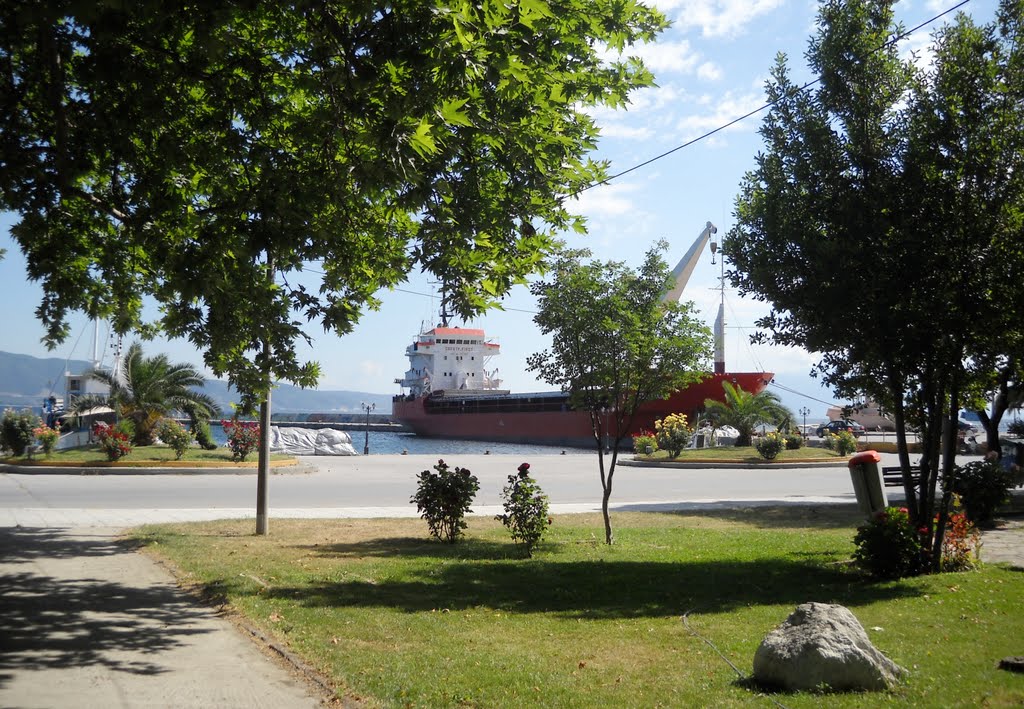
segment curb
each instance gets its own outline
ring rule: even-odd
[[[88,475],[92,476],[143,475],[257,475],[258,469],[255,465],[233,466],[224,466],[220,465],[204,467],[170,466],[133,466],[129,465],[111,466],[45,465],[22,465],[7,463],[0,463],[0,473],[28,475]],[[270,466],[272,474],[307,474],[315,472],[315,467],[303,464],[296,459],[281,461],[272,461]]]
[[[664,461],[666,462],[622,459],[617,462],[618,466],[633,467],[686,469],[747,469],[770,470],[774,468],[801,469],[839,467],[848,468],[848,460],[844,459],[838,460],[829,459],[751,463],[740,461],[692,461]]]

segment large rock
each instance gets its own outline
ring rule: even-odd
[[[885,690],[895,684],[906,671],[891,661],[873,646],[856,617],[844,606],[819,603],[807,603],[801,605],[780,625],[768,634],[756,652],[754,659],[754,677],[760,684],[791,690],[805,690],[825,686],[835,690]]]

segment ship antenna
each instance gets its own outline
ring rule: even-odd
[[[441,308],[439,314],[441,321],[440,326],[446,328],[449,326],[449,320],[451,315],[447,310],[447,306],[448,298],[446,289],[442,289]]]

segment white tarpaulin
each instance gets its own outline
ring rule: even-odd
[[[271,426],[270,433],[270,446],[271,452],[295,455],[357,455],[348,433],[330,428],[317,429]]]

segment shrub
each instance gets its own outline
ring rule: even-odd
[[[96,438],[100,449],[105,453],[109,461],[116,461],[130,453],[132,449],[129,435],[103,422],[99,422],[94,425],[93,434]]]
[[[176,455],[176,459],[180,460],[186,451],[190,448],[192,441],[192,434],[176,421],[165,417],[157,426],[156,430],[158,437],[175,451]]]
[[[974,461],[961,466],[955,466],[953,479],[948,488],[961,497],[966,517],[977,526],[991,523],[996,509],[1008,499],[1008,492],[1014,485],[1013,475],[992,458],[981,461]]]
[[[690,442],[692,430],[687,423],[687,417],[683,414],[670,414],[663,419],[655,421],[655,437],[658,448],[667,451],[672,458],[678,457],[680,453]]]
[[[227,446],[232,452],[232,459],[236,461],[245,461],[248,455],[259,446],[260,428],[259,422],[235,421],[221,421],[227,438]]]
[[[873,576],[880,578],[891,579],[920,574],[924,568],[922,545],[917,531],[912,527],[907,508],[889,507],[878,512],[865,524],[859,527],[854,539],[856,547],[853,557],[856,563]]]
[[[755,447],[761,457],[767,460],[773,460],[778,457],[785,445],[785,440],[783,435],[777,432],[770,432],[758,438],[755,443]]]
[[[134,441],[136,437],[136,427],[134,422],[130,419],[122,419],[113,426],[114,431],[124,434],[130,441]]]
[[[510,531],[514,542],[523,546],[528,557],[532,556],[533,549],[541,540],[545,531],[551,522],[548,512],[548,497],[544,495],[534,479],[529,474],[530,463],[524,463],[519,466],[517,474],[508,476],[508,483],[504,488],[501,495],[504,505],[505,514],[496,516]]]
[[[464,519],[479,488],[479,481],[468,469],[460,468],[450,469],[443,460],[439,460],[433,471],[425,470],[418,475],[418,489],[410,501],[417,505],[417,510],[426,521],[431,535],[439,540],[454,544],[466,526]]]
[[[921,574],[927,567],[924,549],[921,540],[927,529],[915,530],[911,525],[907,508],[896,508],[890,507],[879,512],[866,524],[859,527],[854,542],[857,547],[853,557],[859,566],[878,578],[892,579]],[[980,544],[980,534],[964,513],[955,511],[959,506],[959,499],[954,495],[954,512],[949,515],[942,542],[940,568],[944,571],[960,571],[972,568],[977,564],[977,551]],[[939,520],[936,514],[935,523]]]
[[[951,572],[968,570],[975,567],[978,561],[977,552],[980,545],[980,533],[963,512],[955,512],[949,516],[943,540],[942,549],[941,570]],[[958,495],[954,495],[954,508],[959,507],[961,501]]]
[[[32,433],[34,438],[37,440],[45,455],[48,456],[52,453],[60,437],[59,430],[43,424],[33,429]]]
[[[650,446],[652,453],[658,450],[658,445],[656,437],[653,432],[645,430],[641,430],[637,435],[633,436],[633,449],[635,454],[642,455],[647,453],[647,447]]]
[[[784,439],[785,441],[785,450],[799,450],[804,445],[804,439],[802,435],[798,434],[786,434]]]
[[[0,424],[0,448],[8,449],[16,456],[23,456],[26,448],[34,441],[33,430],[41,424],[41,420],[27,409],[17,412],[11,409],[5,409]]]
[[[192,433],[198,445],[205,450],[213,450],[218,447],[217,443],[214,441],[209,422],[205,420],[196,420],[192,426]]]
[[[838,433],[830,433],[826,432],[823,438],[823,446],[827,449],[836,451],[840,455],[849,455],[856,451],[857,445],[856,437],[849,431],[841,431]]]

